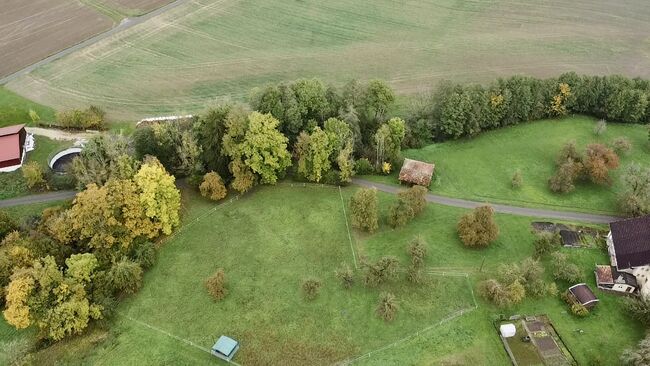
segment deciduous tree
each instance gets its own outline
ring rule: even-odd
[[[350,200],[350,207],[352,226],[358,229],[372,233],[378,229],[378,201],[376,191],[374,188],[363,188],[358,190],[357,190]]]
[[[218,173],[211,171],[213,172],[206,173],[201,184],[199,188],[202,196],[210,199],[216,201],[223,199],[227,194],[227,190],[221,178]]]
[[[494,218],[494,209],[490,206],[482,206],[477,208],[473,211],[462,216],[458,224],[458,234],[461,240],[466,246],[475,247],[485,247],[495,240],[496,240],[499,234],[499,229]]]

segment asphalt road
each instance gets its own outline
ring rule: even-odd
[[[117,26],[105,32],[96,35],[80,43],[60,51],[42,60],[4,77],[0,79],[0,85],[5,84],[42,66],[50,63],[67,55],[96,43],[111,36],[144,22],[176,7],[190,1],[191,0],[177,0],[141,16],[125,19]]]
[[[77,192],[75,191],[55,191],[57,192],[46,193],[27,196],[3,200],[0,200],[0,207],[7,207],[40,203],[70,199],[74,198]]]
[[[443,205],[471,209],[480,206],[488,204],[492,206],[496,212],[521,216],[534,217],[548,219],[564,220],[574,222],[582,222],[600,224],[607,224],[616,221],[621,220],[621,217],[574,212],[550,210],[544,209],[521,207],[466,200],[462,199],[451,198],[443,196],[428,194],[426,198],[428,202],[431,202]],[[401,189],[399,187],[373,182],[362,179],[355,178],[351,181],[357,185],[365,187],[375,187],[380,191],[395,194]]]

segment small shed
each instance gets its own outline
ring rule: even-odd
[[[433,164],[406,158],[401,168],[399,176],[399,181],[427,187],[430,185],[434,171],[435,165]]]
[[[211,354],[215,356],[228,362],[230,362],[235,355],[239,348],[239,343],[233,339],[229,337],[222,335],[213,346],[211,350]]]
[[[517,331],[515,325],[511,323],[506,323],[508,324],[502,324],[500,327],[500,332],[502,337],[505,338],[515,337]]]
[[[581,283],[570,287],[568,290],[572,294],[576,301],[587,308],[591,308],[595,306],[599,301],[595,295],[589,287],[585,283]]]

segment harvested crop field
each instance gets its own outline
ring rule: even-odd
[[[38,61],[60,50],[81,42],[86,39],[96,34],[111,28],[113,24],[112,20],[89,8],[76,1],[64,0],[3,0],[0,15],[0,77],[10,74]]]
[[[82,51],[70,55],[9,83],[8,88],[42,103],[61,108],[99,103],[114,118],[137,118],[155,114],[199,111],[216,98],[225,97],[244,100],[251,88],[267,83],[304,77],[318,77],[338,84],[352,78],[385,78],[401,93],[414,93],[445,79],[461,81],[483,81],[515,73],[551,76],[567,71],[595,74],[620,73],[631,76],[650,77],[650,44],[647,40],[650,17],[650,3],[644,0],[604,2],[594,0],[527,2],[513,0],[475,1],[440,0],[436,1],[342,0],[323,1],[309,0],[288,2],[279,0],[199,0],[189,2]]]

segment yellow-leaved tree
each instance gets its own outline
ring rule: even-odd
[[[167,235],[171,234],[173,228],[179,225],[180,193],[174,184],[175,178],[167,172],[157,159],[151,157],[146,159],[139,170],[134,177],[134,181],[140,191],[139,198],[140,203],[145,212],[145,215]]]

